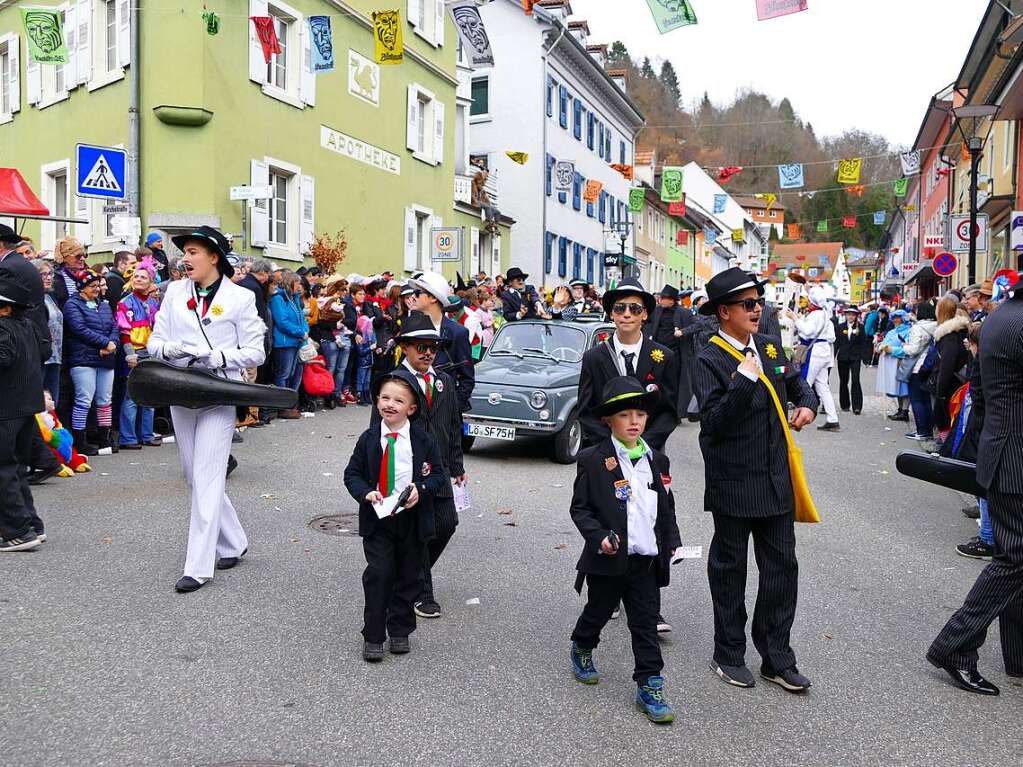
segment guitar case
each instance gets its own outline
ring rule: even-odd
[[[131,372],[127,380],[127,390],[129,395],[137,404],[149,407],[175,406],[196,409],[215,406],[249,407],[286,410],[297,406],[298,392],[287,388],[242,382],[226,379],[204,369],[175,366],[160,360],[143,359]]]
[[[900,453],[896,459],[896,468],[901,474],[981,498],[986,498],[986,490],[977,483],[976,474],[976,464],[919,452],[907,451]]]

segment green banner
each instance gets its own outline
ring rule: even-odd
[[[645,199],[645,189],[641,187],[630,188],[629,195],[629,211],[635,213],[640,212],[644,209]]]
[[[684,199],[683,190],[683,167],[665,166],[662,171],[661,201],[669,203],[676,202],[680,202]]]
[[[660,34],[663,34],[685,26],[697,24],[697,18],[689,0],[646,0]]]
[[[817,227],[817,232],[824,233],[828,232],[829,225],[827,220],[823,220],[818,222]]]
[[[907,196],[909,179],[907,178],[904,178],[894,181],[894,196],[901,198]]]
[[[64,38],[62,17],[60,11],[45,7],[21,7],[20,9],[27,39],[29,51],[32,61],[42,64],[66,64],[70,61]]]

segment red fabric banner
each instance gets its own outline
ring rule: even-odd
[[[676,234],[676,244],[680,246],[687,246],[689,233],[687,230],[679,230]]]
[[[683,195],[683,200],[678,202],[669,203],[668,214],[671,216],[681,217],[686,215],[686,203]]]
[[[856,228],[857,222],[856,216],[845,216],[843,219],[843,227],[850,229]]]
[[[278,54],[282,52],[276,32],[273,18],[269,16],[251,17],[251,19],[255,27],[257,35],[260,41],[264,57],[266,63],[269,64],[271,55]]]

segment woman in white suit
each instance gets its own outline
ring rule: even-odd
[[[202,226],[188,234],[174,237],[173,242],[183,253],[182,266],[187,278],[171,283],[163,300],[147,347],[152,356],[179,367],[199,366],[231,380],[244,381],[246,368],[256,368],[264,362],[264,325],[257,312],[253,292],[230,281],[234,271],[226,256],[230,249],[225,237],[214,228]],[[235,567],[247,550],[247,538],[233,506],[225,491],[226,471],[236,419],[235,407],[219,406],[196,409],[170,407],[184,475],[192,493],[188,545],[183,575],[174,586],[178,592],[193,592],[212,579],[214,570]]]

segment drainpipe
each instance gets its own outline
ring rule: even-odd
[[[140,217],[140,172],[139,168],[140,148],[139,112],[140,99],[139,8],[142,0],[136,0],[130,4],[129,28],[130,32],[129,74],[128,140],[128,198],[129,216]]]

